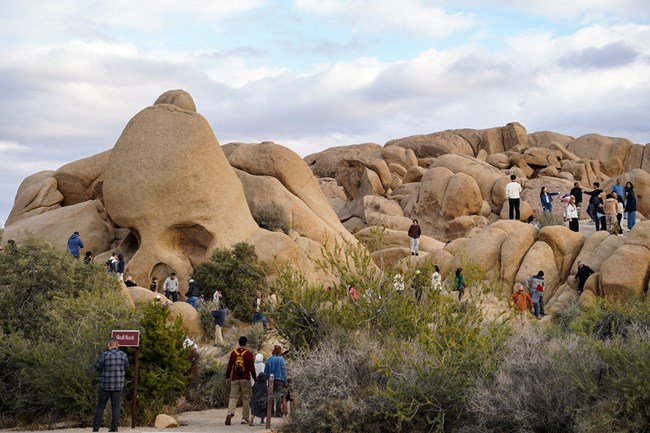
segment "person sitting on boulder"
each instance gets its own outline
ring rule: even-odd
[[[130,275],[126,277],[125,284],[128,287],[133,287],[137,286],[137,284]]]
[[[578,261],[578,270],[574,278],[576,280],[578,280],[578,286],[577,290],[579,294],[583,292],[585,283],[589,277],[591,275],[595,273],[593,269],[586,265],[582,261]]]

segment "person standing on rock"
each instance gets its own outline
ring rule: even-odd
[[[93,432],[98,432],[100,427],[105,407],[110,397],[112,414],[111,424],[109,432],[118,432],[120,413],[120,400],[121,392],[124,386],[125,378],[125,372],[129,365],[128,359],[126,354],[118,349],[120,345],[116,339],[111,338],[108,343],[108,350],[102,353],[98,360],[94,363],[94,368],[100,375],[99,392],[98,401],[93,422]]]
[[[541,269],[537,274],[530,277],[527,281],[527,285],[529,289],[534,308],[534,313],[535,317],[539,319],[540,316],[545,316],[544,310],[543,293],[545,286],[544,273]]]
[[[635,224],[636,220],[637,200],[637,196],[633,185],[631,182],[627,182],[625,188],[626,192],[625,199],[626,199],[625,206],[625,212],[627,215],[627,224],[628,230],[632,230]]]
[[[80,255],[80,249],[85,247],[79,235],[79,231],[75,231],[68,240],[67,244],[70,255],[75,259],[79,259]]]
[[[266,315],[264,313],[266,307],[265,302],[262,297],[262,291],[258,290],[255,297],[253,301],[253,307],[252,324],[256,325],[258,321],[261,321],[263,326],[264,331],[266,332],[268,327]]]
[[[123,278],[125,270],[125,262],[124,257],[122,253],[119,253],[117,257],[118,262],[117,263],[117,271],[118,279],[123,282]]]
[[[169,277],[166,278],[163,284],[163,289],[166,297],[176,303],[178,299],[178,294],[179,282],[174,272],[172,272]]]
[[[421,235],[421,229],[417,219],[413,219],[412,224],[408,230],[408,235],[410,239],[410,245],[411,255],[419,256],[419,239]]]
[[[158,286],[158,279],[157,277],[153,277],[150,284],[150,290],[153,292],[157,292]]]
[[[579,182],[575,182],[573,188],[571,189],[569,194],[574,197],[575,201],[575,206],[577,207],[578,217],[578,219],[581,211],[582,202],[583,198],[583,192],[581,187],[580,186]]]
[[[617,200],[621,202],[622,203],[624,202],[625,192],[623,185],[621,183],[621,179],[617,178],[615,183],[612,187],[611,192],[615,192],[617,196],[616,195]]]
[[[250,403],[252,391],[251,382],[251,377],[255,380],[258,378],[255,372],[253,355],[246,347],[248,341],[247,337],[243,336],[239,338],[239,347],[231,352],[227,366],[226,377],[226,383],[230,388],[230,394],[228,407],[228,411],[225,422],[226,425],[231,425],[231,421],[234,416],[237,405],[241,398],[243,404],[242,411],[242,419],[241,424],[249,424]]]
[[[211,313],[213,317],[213,323],[215,327],[215,334],[214,347],[224,347],[224,343],[222,331],[224,327],[226,315],[226,310],[222,305],[218,305],[218,309],[212,309]]]
[[[520,194],[522,190],[521,184],[517,181],[515,175],[511,175],[510,178],[511,181],[506,185],[506,195],[508,199],[509,207],[509,219],[513,219],[520,220]]]
[[[587,266],[581,261],[578,261],[578,270],[574,278],[576,280],[578,280],[578,286],[577,290],[580,295],[583,292],[585,284],[590,275],[595,274],[594,270]]]
[[[193,278],[190,278],[188,288],[186,295],[186,303],[190,304],[196,309],[198,309],[200,293],[199,286]]]
[[[546,186],[542,186],[541,190],[540,191],[540,199],[542,207],[543,212],[552,212],[552,199],[554,195],[559,195],[559,193],[557,192],[547,192]]]
[[[595,202],[596,222],[596,231],[602,230],[607,231],[607,224],[604,203],[605,203],[603,198],[604,194],[601,190],[601,192],[596,198]]]
[[[568,221],[570,230],[575,232],[579,232],[579,224],[578,209],[576,205],[576,200],[574,196],[570,196],[567,207],[565,209],[565,217]]]
[[[592,220],[592,224],[599,224],[597,215],[598,199],[601,192],[600,186],[599,182],[594,182],[593,185],[594,189],[589,193],[590,197],[589,204],[587,211]]]

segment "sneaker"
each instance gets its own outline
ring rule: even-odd
[[[241,422],[242,425],[247,424],[249,424],[249,421],[244,419],[242,419]]]
[[[266,424],[264,423],[266,422],[262,419],[263,420],[260,420],[259,424],[262,425]]]
[[[233,415],[234,414],[228,413],[226,417],[225,424],[226,425],[231,425],[231,420],[233,416]]]

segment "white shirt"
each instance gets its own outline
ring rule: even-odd
[[[432,277],[432,286],[435,290],[439,290],[438,291],[442,289],[442,285],[441,276],[438,272],[433,272]]]
[[[565,210],[565,216],[570,219],[577,218],[578,218],[578,216],[577,207],[573,204],[568,204]]]
[[[163,284],[163,288],[165,291],[174,292],[178,291],[179,283],[177,278],[171,279],[171,277],[167,277]]]
[[[507,198],[515,199],[519,199],[522,189],[521,185],[517,182],[516,181],[512,181],[506,185],[506,192]]]

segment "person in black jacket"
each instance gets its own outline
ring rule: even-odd
[[[577,288],[578,293],[582,293],[584,289],[584,285],[590,275],[594,274],[594,271],[590,267],[585,265],[580,261],[578,261],[578,271],[575,276],[574,279],[578,280],[578,290]]]
[[[635,224],[636,220],[637,200],[637,196],[632,183],[627,181],[625,188],[625,212],[627,215],[627,224],[628,230],[632,230]]]
[[[421,230],[417,219],[414,219],[413,222],[408,231],[408,235],[410,238],[410,243],[411,255],[419,256],[419,239],[421,235]]]
[[[190,278],[188,288],[186,295],[186,302],[191,305],[196,309],[198,309],[200,293],[199,286],[193,278]]]
[[[583,197],[583,193],[582,189],[579,184],[579,182],[575,182],[573,188],[571,189],[569,194],[575,198],[575,206],[577,207],[578,211],[578,215],[580,215]]]

